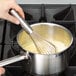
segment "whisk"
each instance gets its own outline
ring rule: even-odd
[[[34,43],[37,49],[38,53],[43,54],[50,54],[55,53],[56,49],[54,45],[50,42],[46,40],[36,32],[31,28],[27,22],[28,21],[26,21],[22,18],[21,17],[16,11],[12,9],[11,11],[10,11],[13,16],[14,16],[19,20],[22,27],[30,36]]]

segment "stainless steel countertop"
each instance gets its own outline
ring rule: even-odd
[[[17,0],[17,3],[20,4],[76,4],[76,0]]]

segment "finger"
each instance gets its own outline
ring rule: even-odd
[[[9,21],[18,25],[19,24],[20,24],[19,20],[15,17],[9,14],[8,13],[5,19]]]
[[[5,69],[1,67],[0,68],[0,75],[4,74],[5,73]]]
[[[14,4],[13,6],[13,10],[14,8],[19,14],[21,16],[24,18],[25,18],[24,13],[22,9],[18,4]]]

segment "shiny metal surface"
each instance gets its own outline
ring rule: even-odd
[[[32,59],[32,63],[31,66],[33,66],[29,69],[31,69],[31,74],[35,74],[44,75],[49,75],[59,73],[65,70],[65,69],[68,65],[67,53],[66,52],[61,54],[56,56],[57,55],[38,55],[40,54],[33,55]],[[30,72],[30,71],[29,70],[29,72]]]
[[[45,54],[47,55],[41,54],[39,54],[35,52],[35,54],[34,52],[32,53],[31,51],[28,53],[32,54],[31,53],[33,54],[31,57],[31,66],[29,70],[29,73],[31,68],[31,73],[34,74],[44,75],[48,75],[52,74],[59,73],[65,70],[65,69],[68,65],[67,50],[71,45],[73,41],[73,39],[72,35],[70,31],[64,27],[60,25],[51,23],[36,23],[38,24],[34,24],[30,26],[35,27],[34,29],[39,33],[42,35],[40,36],[42,36],[46,39],[50,41],[51,38],[50,37],[52,36],[50,31],[53,29],[55,30],[54,31],[56,31],[53,35],[55,35],[55,37],[60,40],[60,41],[65,43],[66,45],[67,43],[67,48],[64,48],[64,50],[62,50],[59,52],[49,55]],[[22,48],[23,49],[28,51],[30,50],[23,47],[24,46],[19,43],[19,35],[21,36],[23,36],[19,34],[21,34],[22,31],[20,31],[17,37],[17,40],[19,44]],[[25,42],[27,46],[27,41],[30,45],[31,40],[28,41],[29,37],[28,39],[27,35],[24,36],[26,37],[25,40],[22,42]],[[48,26],[48,30],[46,27],[44,30],[44,27],[42,28],[43,27],[39,27],[39,25],[47,25]],[[68,38],[66,38],[66,37],[63,33],[66,31],[68,34]],[[53,26],[50,30],[49,26]],[[31,47],[35,49],[34,46],[31,46]],[[64,30],[64,32],[60,31],[63,30]],[[58,28],[61,28],[61,30],[59,29]],[[56,30],[57,29],[58,29],[58,32]],[[29,49],[31,50],[33,50],[34,49]],[[53,28],[57,28],[56,29],[55,29]],[[54,36],[53,37],[54,39]],[[58,35],[58,38],[57,37]]]
[[[25,59],[29,59],[28,58],[25,54],[23,55],[18,55],[4,60],[0,61],[0,67],[5,66],[9,64],[14,63]]]
[[[47,75],[56,74],[57,72],[57,74],[63,71],[67,68],[68,64],[68,60],[67,55],[68,55],[67,50],[71,45],[73,41],[73,37],[70,31],[67,29],[59,25],[51,23],[40,23],[32,25],[32,27],[41,25],[42,24],[47,24],[47,26],[52,26],[56,27],[54,26],[59,27],[63,29],[64,29],[64,32],[65,30],[68,34],[68,38],[69,37],[67,40],[66,36],[65,38],[62,32],[61,34],[61,31],[58,32],[58,34],[56,30],[56,32],[53,33],[55,33],[57,33],[57,35],[60,36],[62,36],[61,39],[59,36],[58,38],[60,38],[60,40],[61,42],[62,40],[65,44],[66,41],[68,41],[68,44],[66,43],[68,45],[67,48],[66,48],[63,50],[62,50],[59,52],[49,55],[45,54],[46,55],[42,54],[41,54],[29,52],[30,59],[31,61],[30,66],[31,66],[29,70],[29,73],[41,75]],[[23,54],[25,55],[20,56],[20,54],[18,58],[18,56],[16,57],[4,60],[1,62],[1,66],[4,66],[4,64],[7,65],[7,64],[11,64],[11,63],[25,59],[26,59],[26,55],[28,57],[27,55],[29,54]],[[47,36],[50,36],[47,34],[51,34],[48,32],[52,30],[49,28],[47,29],[49,30],[43,30],[45,31],[41,30],[43,28],[40,27],[39,33],[43,34],[41,35],[48,39],[51,39]],[[17,37],[17,41],[20,46],[20,48],[21,46],[23,50],[24,49],[26,53],[28,53],[29,50],[26,51],[27,50],[23,48],[23,44],[22,46],[19,42],[19,36],[22,37],[21,34],[21,33],[20,31]],[[30,39],[29,41],[27,36],[26,34],[25,42],[27,43],[28,40],[30,43]],[[34,28],[38,31],[38,27]],[[24,64],[26,64],[25,62]],[[68,40],[69,39],[69,41]]]

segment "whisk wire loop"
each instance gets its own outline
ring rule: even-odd
[[[34,31],[31,35],[31,37],[37,49],[40,54],[51,54],[56,52],[56,49],[54,45],[50,42],[46,40],[42,37],[36,32]]]

